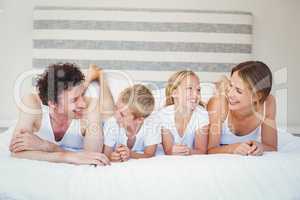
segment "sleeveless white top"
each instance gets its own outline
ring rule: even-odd
[[[219,144],[223,145],[239,143],[248,142],[246,141],[252,140],[256,141],[261,142],[261,124],[257,127],[251,132],[245,135],[241,136],[237,135],[230,130],[228,123],[228,114],[227,117],[225,121],[223,122],[222,126],[221,139],[221,143]],[[265,119],[265,105],[264,103],[263,119]]]
[[[72,120],[62,139],[60,141],[56,141],[55,138],[50,119],[49,111],[49,107],[48,106],[42,105],[42,119],[40,128],[37,134],[39,137],[43,139],[58,145],[62,148],[66,150],[73,151],[78,151],[83,149],[83,144],[84,142],[83,137],[81,133],[80,123],[80,119],[72,119]]]

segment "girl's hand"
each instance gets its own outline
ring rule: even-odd
[[[191,149],[185,145],[183,144],[175,144],[174,146],[173,144],[172,150],[172,154],[175,155],[190,155],[191,153]]]

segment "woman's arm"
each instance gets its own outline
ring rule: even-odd
[[[191,154],[207,154],[208,136],[209,126],[205,126],[198,130],[196,130],[195,139],[195,147],[191,152]]]
[[[230,154],[234,153],[235,150],[239,144],[224,145],[222,146],[220,145],[221,139],[222,124],[227,115],[228,110],[226,105],[227,101],[224,96],[215,96],[210,99],[208,103],[207,108],[209,115],[209,119],[210,123],[209,128],[208,151],[209,154],[226,153],[230,153]]]
[[[266,100],[265,105],[265,119],[262,125],[261,133],[262,135],[262,144],[265,152],[266,151],[277,151],[277,147],[278,141],[277,135],[276,116],[276,103],[275,98],[271,95],[269,95]]]

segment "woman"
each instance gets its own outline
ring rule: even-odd
[[[208,153],[225,153],[245,155],[253,155],[255,156],[262,155],[264,151],[277,151],[277,132],[275,119],[276,113],[276,105],[275,98],[270,93],[272,85],[272,73],[266,64],[258,61],[250,61],[241,63],[232,69],[230,80],[222,80],[223,84],[217,84],[223,86],[229,84],[224,91],[220,86],[218,94],[209,100],[207,108],[209,113],[210,123]]]

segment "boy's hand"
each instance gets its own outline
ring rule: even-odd
[[[116,147],[116,152],[120,154],[122,162],[123,161],[128,161],[130,157],[130,150],[127,146],[120,144],[122,145],[118,145],[117,149]]]

